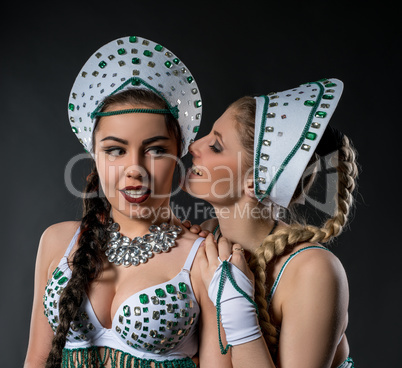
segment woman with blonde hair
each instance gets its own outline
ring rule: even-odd
[[[356,153],[349,139],[328,124],[342,94],[343,82],[332,78],[304,84],[296,88],[257,97],[244,97],[233,103],[215,123],[209,134],[190,145],[193,162],[185,186],[187,192],[212,204],[217,217],[202,224],[202,228],[211,231],[205,242],[202,264],[205,285],[209,288],[209,296],[216,306],[218,322],[224,327],[219,334],[219,342],[222,354],[231,349],[233,367],[246,367],[252,362],[255,367],[308,368],[353,368],[353,362],[349,355],[349,346],[345,333],[348,322],[348,284],[345,270],[337,257],[324,245],[340,235],[346,225],[352,204],[357,174]],[[296,217],[296,209],[301,208],[319,172],[320,157],[330,162],[336,173],[336,193],[327,207],[334,207],[329,216],[322,216],[322,223],[315,226],[302,216]]]

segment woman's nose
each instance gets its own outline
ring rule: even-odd
[[[199,141],[201,140],[197,140],[190,144],[188,149],[191,155],[195,157],[198,157],[199,155]]]

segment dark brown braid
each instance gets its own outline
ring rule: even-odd
[[[62,351],[66,342],[66,337],[71,323],[75,318],[90,283],[100,275],[103,270],[103,252],[101,251],[107,241],[106,236],[105,225],[108,221],[110,209],[110,205],[98,195],[96,194],[99,190],[99,178],[95,166],[92,172],[88,177],[85,190],[84,207],[84,213],[81,224],[81,231],[78,242],[78,248],[74,255],[72,262],[72,275],[70,280],[61,295],[59,306],[59,325],[52,343],[52,347],[46,363],[46,368],[59,368],[62,361]]]

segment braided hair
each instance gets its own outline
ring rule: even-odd
[[[356,151],[346,135],[332,134],[333,138],[331,143],[327,133],[326,138],[326,145],[337,151],[337,163],[336,167],[338,180],[337,191],[335,195],[336,205],[335,213],[320,226],[309,225],[303,221],[297,221],[294,215],[290,214],[291,221],[287,227],[279,229],[264,239],[262,243],[251,256],[249,264],[255,278],[255,299],[259,309],[259,322],[269,349],[272,355],[276,353],[278,341],[278,332],[276,328],[271,322],[266,295],[271,285],[267,285],[266,272],[267,266],[272,260],[290,250],[301,242],[314,242],[326,243],[340,235],[348,220],[348,216],[353,205],[353,198],[352,193],[355,189],[358,170],[356,159]],[[254,97],[245,96],[236,101],[229,106],[233,112],[239,137],[246,153],[244,164],[248,167],[253,167],[255,118],[256,105]],[[290,207],[290,212],[294,211],[294,203],[299,196],[310,189],[315,177],[315,169],[312,175],[303,175],[294,193]],[[323,156],[330,152],[318,148],[307,166],[310,170],[319,157],[317,150]],[[333,139],[339,140],[334,144]],[[264,206],[259,202],[257,206]]]
[[[46,362],[46,368],[60,368],[62,361],[62,354],[68,332],[72,321],[76,318],[85,295],[91,283],[99,277],[103,271],[103,266],[105,261],[104,248],[107,242],[107,233],[106,229],[110,218],[111,205],[101,193],[100,180],[94,161],[93,168],[87,179],[83,201],[83,214],[80,227],[80,234],[78,238],[78,246],[70,265],[72,272],[71,278],[60,296],[59,309],[59,323],[53,339],[51,349]],[[167,108],[165,102],[158,96],[149,90],[132,88],[108,97],[103,101],[102,111],[105,111],[108,107],[119,104],[126,104],[146,106],[150,108],[163,109]],[[182,139],[180,127],[176,119],[171,114],[165,114],[165,121],[168,131],[176,139],[178,156],[181,157],[182,145]],[[93,131],[92,141],[95,147],[95,136],[100,118],[95,123]]]

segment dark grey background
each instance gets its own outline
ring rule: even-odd
[[[399,105],[401,85],[397,55],[400,49],[400,36],[396,10],[384,3],[348,2],[347,6],[334,2],[260,2],[249,1],[240,3],[223,2],[218,10],[216,2],[180,2],[164,1],[77,2],[11,2],[2,10],[1,83],[2,214],[3,232],[0,274],[2,297],[0,308],[0,367],[12,368],[22,367],[27,345],[33,289],[34,265],[39,238],[46,227],[57,222],[79,218],[81,200],[69,193],[64,182],[64,171],[69,159],[83,151],[70,128],[67,117],[67,102],[71,86],[82,65],[98,47],[121,36],[138,35],[158,42],[175,52],[187,65],[197,80],[203,99],[203,121],[199,136],[203,136],[230,102],[246,94],[267,93],[273,90],[282,90],[325,77],[337,77],[345,82],[345,91],[332,123],[352,138],[360,154],[359,161],[362,167],[356,210],[349,230],[342,235],[332,249],[341,259],[349,276],[350,288],[350,323],[347,334],[357,367],[398,367],[402,358],[400,271],[401,243],[397,238],[400,221],[399,159],[400,109]],[[73,180],[77,188],[82,188],[89,166],[84,162],[74,168]],[[174,202],[186,207],[194,203],[190,197],[182,194],[173,198]],[[191,212],[190,219],[195,221],[195,213]]]

